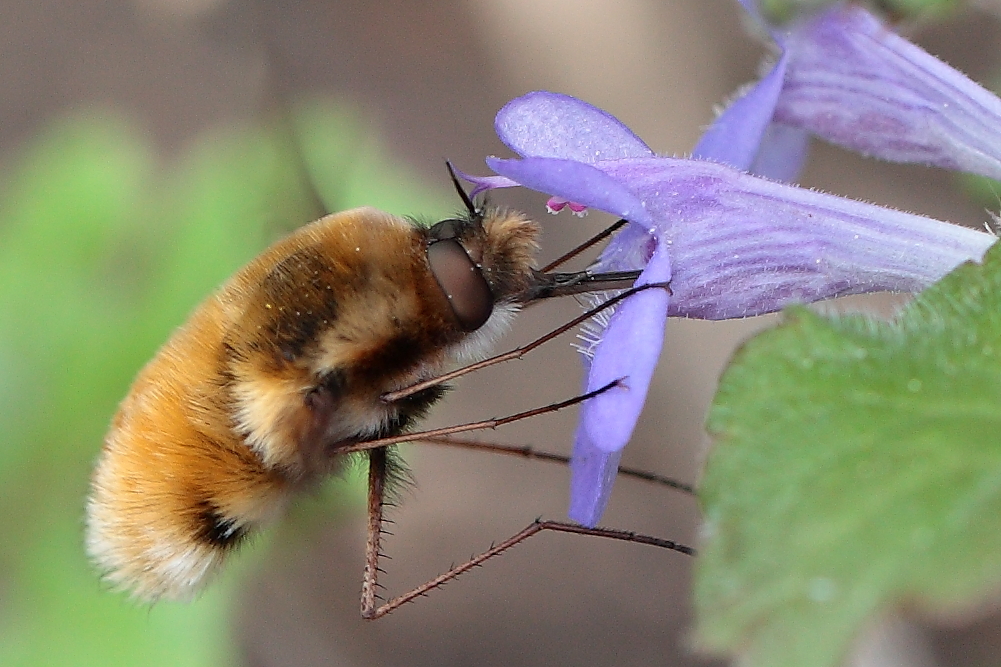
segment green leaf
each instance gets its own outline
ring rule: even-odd
[[[982,265],[964,264],[916,298],[891,324],[859,316],[823,317],[804,308],[790,309],[782,326],[755,337],[740,350],[722,378],[707,424],[717,442],[707,464],[701,492],[707,526],[695,581],[699,644],[711,651],[742,656],[749,665],[808,667],[839,664],[864,624],[889,607],[903,603],[938,612],[973,607],[1001,589],[1001,250],[995,245]]]

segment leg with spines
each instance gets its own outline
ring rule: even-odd
[[[378,448],[369,451],[368,524],[366,546],[366,560],[362,590],[361,611],[363,619],[374,620],[380,618],[405,604],[423,596],[538,533],[546,530],[600,537],[660,547],[692,556],[696,553],[693,548],[673,541],[633,532],[599,527],[591,528],[571,523],[537,519],[516,534],[458,565],[454,565],[445,572],[404,594],[378,605],[378,576],[380,572],[381,543],[386,473],[386,448]],[[644,479],[652,480],[654,476],[646,475]]]

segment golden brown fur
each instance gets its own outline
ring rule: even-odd
[[[370,209],[358,209],[322,218],[269,248],[236,274],[201,305],[140,373],[113,421],[95,471],[88,507],[88,551],[110,582],[144,599],[186,599],[195,594],[242,536],[279,514],[291,495],[339,466],[338,445],[405,431],[443,392],[437,387],[388,405],[379,396],[434,375],[449,360],[477,352],[514,308],[503,304],[531,282],[537,227],[519,214],[491,210],[480,224],[463,226],[462,245],[480,268],[499,304],[487,324],[471,334],[462,332],[427,262],[428,231],[406,220]]]

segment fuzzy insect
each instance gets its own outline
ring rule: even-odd
[[[144,600],[191,599],[247,535],[280,515],[290,499],[340,468],[347,454],[365,442],[405,435],[443,392],[440,375],[449,366],[481,358],[521,306],[551,296],[622,287],[637,274],[546,273],[534,269],[539,226],[521,213],[500,208],[477,209],[457,185],[468,212],[429,227],[366,207],[323,217],[278,242],[242,268],[194,311],[138,376],[114,418],[95,469],[87,510],[87,550],[109,583]],[[392,476],[392,457],[379,474]]]

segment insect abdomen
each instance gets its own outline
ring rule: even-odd
[[[254,529],[279,513],[292,493],[337,467],[336,443],[400,430],[442,394],[439,388],[397,405],[385,405],[378,397],[436,370],[444,355],[443,347],[458,339],[445,302],[424,265],[422,236],[409,222],[368,209],[361,209],[323,218],[270,248],[239,272],[203,304],[140,373],[114,419],[95,472],[88,507],[87,549],[110,582],[145,599],[186,599],[196,593],[233,547]]]

